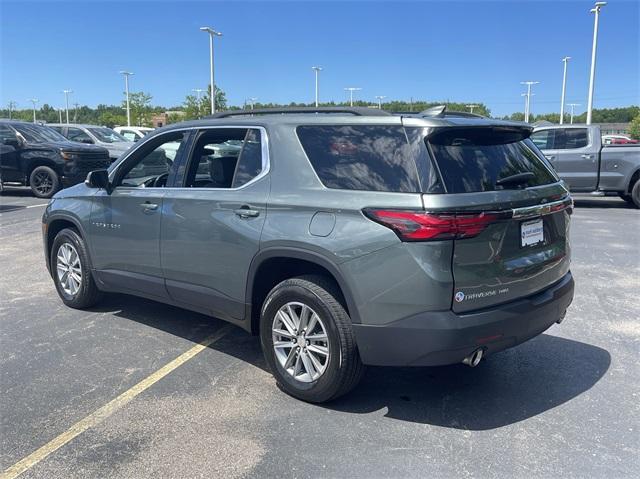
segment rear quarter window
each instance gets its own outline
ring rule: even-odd
[[[498,180],[522,173],[533,173],[532,178],[516,187],[530,187],[553,183],[558,181],[550,169],[537,155],[529,139],[513,141],[515,136],[495,134],[490,130],[486,131],[468,129],[463,131],[444,130],[442,134],[433,135],[429,140],[429,146],[439,167],[442,178],[448,193],[461,193],[493,191],[517,186],[512,185],[506,186],[497,184]]]
[[[338,126],[298,126],[297,133],[304,150],[321,182],[328,188],[341,189],[411,193],[420,191],[420,182],[412,148],[402,127],[394,125],[340,125]]]

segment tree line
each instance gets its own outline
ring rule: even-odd
[[[168,107],[152,105],[152,96],[145,92],[130,92],[131,125],[150,126],[153,115],[169,112],[168,123],[200,118],[210,114],[210,88],[200,96],[187,95],[182,104]],[[69,122],[76,123],[96,124],[110,127],[126,125],[126,101],[119,105],[98,104],[94,109],[87,106],[74,105],[69,111]],[[450,101],[438,102],[420,100],[412,101],[393,100],[382,103],[382,109],[391,112],[419,112],[431,107],[445,104],[449,110],[467,112],[471,111],[470,104]],[[635,124],[640,123],[640,106],[629,106],[617,108],[593,109],[592,119],[593,123],[626,123],[636,119]],[[254,108],[277,108],[314,106],[314,103],[292,102],[288,104],[254,102],[253,106],[246,103],[242,105],[228,105],[225,92],[216,88],[216,105],[218,110],[236,110]],[[66,122],[66,112],[55,108],[45,103],[36,110],[37,121],[48,123]],[[34,111],[30,108],[15,109],[10,105],[6,105],[0,112],[0,117],[32,121]],[[560,117],[559,113],[530,114],[530,122],[547,121],[558,124]],[[491,117],[491,111],[483,102],[473,103],[473,113]],[[519,112],[501,117],[507,120],[524,121],[524,114]],[[320,106],[334,107],[349,106],[349,102],[321,102]],[[377,103],[359,100],[354,102],[354,106],[365,107],[378,107]],[[585,123],[587,112],[574,116],[574,123]],[[565,123],[569,123],[570,115],[565,113]]]

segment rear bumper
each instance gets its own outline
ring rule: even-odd
[[[512,347],[540,334],[562,318],[572,301],[574,292],[574,281],[570,271],[558,282],[540,293],[512,302],[470,313],[458,314],[451,311],[428,312],[397,321],[384,326],[374,326],[363,324],[353,324],[355,334],[361,358],[365,364],[384,366],[432,366],[458,363],[475,350],[482,347],[486,355]]]

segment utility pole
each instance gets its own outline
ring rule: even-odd
[[[475,108],[479,106],[480,105],[474,104],[467,104],[466,107],[470,109],[470,113],[474,114],[473,113],[474,108]]]
[[[65,95],[65,102],[66,120],[66,124],[69,124],[69,105],[68,98],[69,94],[73,93],[73,91],[69,89],[65,89],[67,90],[63,90],[63,92]]]
[[[214,36],[222,36],[222,33],[214,30],[213,28],[207,27],[201,27],[200,30],[209,33],[210,59],[210,70],[211,100],[211,114],[215,114],[216,107],[215,103],[216,91],[214,79],[214,41],[213,43]]]
[[[565,95],[566,87],[567,69],[568,60],[572,57],[567,56],[562,59],[563,65],[564,63],[563,70],[563,76],[562,91],[561,100],[560,117],[559,124],[562,125],[564,120],[564,115]]]
[[[362,88],[356,87],[348,87],[343,89],[346,91],[349,91],[350,97],[350,106],[353,107],[353,92],[362,90]]]
[[[26,100],[31,102],[33,106],[33,123],[35,123],[37,122],[36,115],[36,104],[37,104],[39,100],[34,98],[33,98]]]
[[[10,101],[8,102],[9,116],[10,121],[12,118],[12,114],[13,110],[17,105],[17,103],[13,101]]]
[[[573,124],[574,116],[574,107],[582,105],[575,103],[570,103],[567,105],[571,107],[570,120],[570,124]]]
[[[594,21],[594,26],[592,50],[589,89],[588,98],[586,125],[590,125],[592,120],[593,96],[594,92],[595,68],[596,60],[597,42],[598,30],[599,16],[601,8],[607,4],[607,2],[596,2],[594,7],[589,11],[595,14]]]
[[[133,75],[134,73],[126,71],[120,71],[120,74],[124,75],[125,79],[125,86],[126,104],[127,122],[127,126],[131,126],[130,108],[129,89],[129,76]]]
[[[531,107],[531,95],[532,97],[531,89],[532,85],[538,84],[541,82],[537,81],[526,81],[522,82],[519,83],[526,85],[527,85],[527,93],[522,96],[526,96],[525,111],[525,122],[527,123],[529,122],[529,118]]]
[[[383,95],[379,95],[374,97],[378,100],[378,109],[382,109],[382,100],[387,97]]]
[[[315,73],[315,107],[317,108],[319,105],[319,72],[323,70],[323,68],[319,66],[313,66],[312,69]]]

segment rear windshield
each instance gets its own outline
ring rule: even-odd
[[[420,133],[412,129],[406,132],[402,126],[394,125],[343,125],[339,126],[301,126],[297,128],[297,134],[308,158],[322,183],[328,188],[409,193],[437,190],[439,186],[438,179],[433,171],[423,139]]]
[[[533,145],[516,131],[499,132],[492,129],[477,129],[447,129],[430,137],[428,143],[440,170],[444,184],[448,193],[459,193],[493,191],[507,188],[536,186],[553,183],[558,180],[533,150]],[[531,173],[525,181],[499,184],[503,180],[524,173]]]

